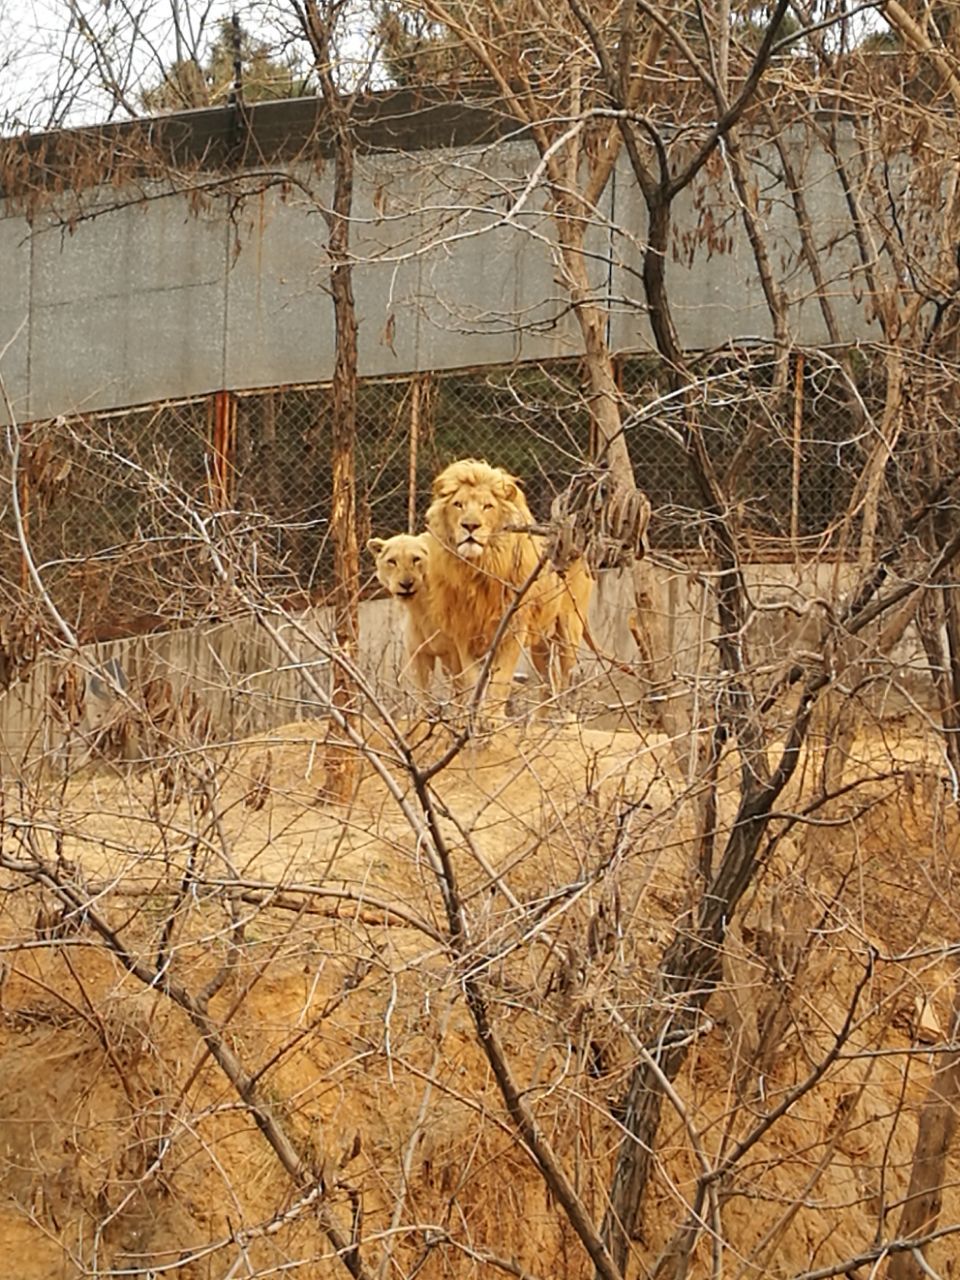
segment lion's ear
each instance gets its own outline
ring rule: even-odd
[[[374,557],[378,557],[386,545],[385,540],[378,538],[370,538],[367,542],[366,546]]]
[[[515,477],[505,476],[499,486],[499,496],[505,501],[512,504],[516,503],[521,496],[522,491],[519,483]]]

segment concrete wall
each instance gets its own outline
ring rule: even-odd
[[[325,285],[324,242],[329,180],[321,166],[300,162],[289,168],[296,185],[283,192],[275,185],[237,204],[216,196],[203,206],[154,183],[59,198],[58,206],[27,219],[7,206],[0,210],[0,346],[3,376],[20,421],[234,389],[328,380],[333,370],[333,319]],[[525,188],[537,163],[531,143],[499,140],[490,144],[365,155],[358,164],[353,239],[362,374],[369,376],[574,354],[583,348],[550,252],[551,229],[538,188],[507,225],[502,217]],[[706,197],[712,215],[734,237],[731,253],[697,252],[693,262],[671,260],[668,275],[681,338],[691,348],[712,347],[731,339],[769,336],[770,324],[734,199],[721,181]],[[642,202],[628,165],[621,163],[603,195],[589,245],[596,294],[611,307],[611,341],[617,349],[643,349],[651,344],[636,274],[646,225]],[[854,253],[839,184],[823,155],[802,153],[797,139],[795,161],[802,170],[818,243],[828,247],[829,289],[851,342],[874,333],[849,279]],[[810,280],[796,260],[797,240],[785,191],[772,178],[759,201],[771,260],[789,299],[793,335],[808,344],[826,337]],[[676,203],[677,234],[696,230],[704,213],[691,192]],[[64,230],[59,216],[85,215],[70,231]],[[248,175],[247,188],[253,193],[264,181]]]
[[[86,684],[83,717],[70,736],[51,706],[50,695],[66,664],[46,660],[33,669],[28,679],[0,696],[0,767],[15,774],[65,758],[65,744],[70,740],[70,759],[76,764],[101,729],[124,710],[103,673],[119,676],[135,700],[149,679],[168,679],[177,698],[189,688],[210,713],[215,741],[232,741],[288,723],[319,718],[323,709],[304,676],[305,670],[325,682],[330,668],[323,653],[331,619],[323,610],[277,624],[298,660],[291,663],[254,619],[244,618],[203,630],[180,631],[88,646],[80,658]],[[808,603],[820,597],[836,599],[852,582],[851,566],[750,565],[744,570],[755,611],[748,632],[751,659],[765,688],[803,652],[813,656],[819,651],[822,614]],[[715,630],[706,612],[704,592],[694,575],[653,568],[649,574],[652,619],[670,658],[677,688],[683,688],[712,669],[716,661]],[[932,709],[934,702],[929,671],[918,636],[911,627],[890,655],[871,651],[871,636],[865,636],[860,674],[872,677],[861,698],[876,715],[898,714],[917,702]],[[392,600],[376,600],[361,605],[361,668],[390,707],[414,706],[401,680],[404,664],[401,609]],[[602,574],[591,604],[590,627],[600,649],[627,664],[636,660],[637,651],[628,620],[634,606],[633,587],[624,573]],[[596,659],[585,646],[581,653],[578,705],[582,717],[604,716],[612,724],[625,700],[634,704],[644,691],[640,682]]]

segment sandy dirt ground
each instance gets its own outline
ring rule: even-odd
[[[694,892],[694,814],[677,754],[659,735],[568,724],[513,732],[461,755],[433,780],[432,827],[388,732],[363,729],[373,749],[349,805],[331,805],[323,793],[323,748],[317,724],[302,723],[169,768],[92,770],[5,795],[4,847],[11,860],[46,859],[110,927],[125,956],[111,953],[82,910],[66,911],[51,889],[4,871],[0,1003],[0,1232],[7,1274],[26,1280],[87,1276],[343,1276],[316,1205],[360,1239],[359,1261],[371,1277],[489,1276],[586,1277],[593,1274],[580,1244],[513,1128],[464,1000],[463,972],[478,974],[516,1081],[591,1216],[602,1220],[623,1097],[664,949],[682,928]],[[794,1277],[854,1257],[895,1234],[909,1178],[920,1108],[949,1034],[954,973],[943,946],[958,937],[957,824],[937,745],[921,725],[901,721],[861,731],[844,774],[859,783],[806,824],[795,820],[816,792],[821,753],[814,743],[778,810],[777,835],[729,930],[720,989],[711,996],[662,1118],[631,1274],[646,1276],[687,1214],[698,1178],[821,1064],[848,1017],[851,1030],[835,1060],[716,1185],[689,1267],[690,1278]],[[134,960],[198,993],[217,976],[208,1017],[243,1069],[251,1094],[279,1121],[312,1173],[286,1172],[197,1027],[163,990],[128,971]],[[438,877],[437,842],[448,852],[469,929],[457,958]],[[926,1248],[924,1260],[943,1277],[960,1274],[960,1234]],[[960,1223],[957,1156],[950,1155],[939,1224]],[[738,762],[721,779],[718,856],[734,813]],[[450,741],[438,728],[411,733],[420,765],[439,759]]]

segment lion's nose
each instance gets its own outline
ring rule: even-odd
[[[411,589],[414,584],[412,578],[407,578],[400,580],[399,585],[402,590],[406,591]]]
[[[475,520],[461,519],[461,527],[471,534],[480,527],[480,520]]]

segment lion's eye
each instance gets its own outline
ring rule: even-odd
[[[398,562],[394,559],[389,559],[387,562],[388,567],[396,567]]]
[[[483,508],[485,510],[494,510],[494,503],[490,502],[486,502],[488,503],[484,503]]]
[[[414,556],[412,562],[414,565],[418,565],[422,562],[422,558],[418,556]]]
[[[459,509],[463,509],[463,504],[460,500],[455,500],[452,504],[454,508]]]

